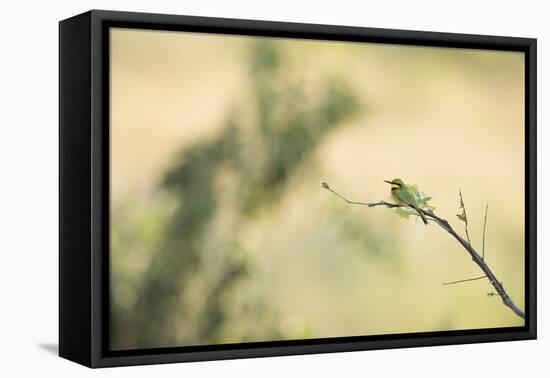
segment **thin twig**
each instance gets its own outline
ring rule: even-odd
[[[485,243],[486,227],[487,221],[488,205],[486,205],[485,213],[483,230],[482,247],[482,258],[484,261],[485,257]]]
[[[478,280],[488,277],[484,275],[484,276],[477,277],[473,278],[460,280],[443,283],[443,285],[448,285],[460,283],[477,280]]]
[[[344,197],[330,188],[327,183],[323,182],[322,185],[322,187],[330,191],[348,203],[352,204],[356,204],[360,205],[369,206],[369,204],[367,203],[352,201],[350,201]]]
[[[465,224],[465,231],[467,238],[469,244],[471,245],[471,241],[468,230],[468,219],[466,210],[463,199],[462,195],[461,190],[459,190],[460,202],[460,208],[462,209],[463,213],[463,220]]]
[[[502,282],[498,281],[494,274],[482,258],[471,245],[471,244],[460,236],[456,232],[450,225],[448,221],[436,215],[431,211],[419,209],[423,214],[433,220],[442,228],[446,231],[458,241],[470,255],[472,259],[481,269],[495,289],[498,295],[502,298],[503,304],[510,308],[516,315],[524,319],[526,314],[518,307],[514,303],[503,287]],[[369,203],[350,201],[346,199],[331,189],[327,183],[323,183],[322,187],[334,193],[347,202],[351,204],[357,204],[370,207],[381,206],[391,208],[402,207],[399,205],[390,203],[383,201],[373,203]]]

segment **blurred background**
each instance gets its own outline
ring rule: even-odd
[[[426,227],[415,219],[403,219],[388,209],[351,206],[320,187],[323,181],[353,201],[389,200],[389,187],[382,180],[400,177],[432,196],[435,212],[463,234],[463,223],[458,220],[459,188],[464,196],[473,246],[481,250],[484,209],[489,204],[485,259],[517,305],[524,308],[524,62],[522,53],[246,37],[121,29],[111,30],[111,346],[114,350],[142,348],[513,326],[524,323],[496,297],[487,297],[493,287],[485,280],[442,286],[444,282],[480,276],[481,272],[458,242],[433,223]]]

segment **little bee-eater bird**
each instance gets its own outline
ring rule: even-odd
[[[418,214],[426,226],[428,224],[427,220],[425,216],[419,208],[414,193],[413,189],[408,186],[401,178],[397,178],[390,181],[386,180],[383,181],[391,185],[391,195],[394,201],[399,205],[408,207],[414,209]]]

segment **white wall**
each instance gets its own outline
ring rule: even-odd
[[[451,2],[418,0],[380,1],[317,1],[279,0],[270,2],[237,0],[229,1],[199,0],[173,1],[123,1],[87,0],[49,2],[13,1],[3,2],[0,40],[0,92],[3,96],[0,111],[0,223],[0,375],[7,377],[47,375],[72,377],[91,376],[161,376],[165,377],[206,376],[291,376],[298,373],[326,376],[372,376],[473,377],[487,374],[498,377],[527,373],[548,372],[549,328],[544,318],[548,316],[549,302],[544,297],[550,284],[546,254],[550,247],[547,234],[549,203],[544,197],[539,199],[539,341],[533,341],[363,352],[126,368],[92,371],[56,357],[51,351],[57,343],[57,261],[58,232],[57,197],[58,185],[57,80],[58,28],[57,21],[92,8],[302,22],[438,31],[534,37],[538,38],[539,110],[539,194],[549,193],[549,178],[543,172],[550,157],[550,150],[543,151],[550,141],[545,124],[549,115],[546,109],[550,76],[545,69],[549,65],[550,29],[545,1],[480,1],[464,0]]]

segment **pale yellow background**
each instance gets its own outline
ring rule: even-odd
[[[493,288],[484,280],[444,287],[441,283],[482,275],[461,246],[434,223],[426,227],[414,219],[404,220],[385,208],[369,209],[348,205],[320,187],[322,180],[349,198],[360,201],[388,200],[389,188],[381,180],[397,177],[418,184],[423,191],[432,195],[437,214],[449,220],[455,229],[463,234],[463,224],[454,216],[458,211],[458,189],[463,192],[470,221],[472,243],[480,250],[484,207],[489,204],[486,260],[519,308],[524,308],[524,64],[523,53],[426,47],[281,39],[277,42],[284,58],[284,70],[303,81],[305,89],[315,94],[317,79],[335,74],[347,82],[364,106],[360,114],[327,136],[315,154],[315,169],[306,169],[292,181],[293,187],[275,209],[263,212],[240,232],[239,239],[250,249],[256,268],[253,285],[270,304],[283,334],[295,335],[307,327],[310,337],[360,335],[516,326],[525,324],[496,297],[485,296]],[[161,214],[169,202],[157,185],[182,148],[215,135],[229,111],[246,108],[250,102],[250,82],[246,64],[252,37],[115,29],[111,33],[111,176],[112,218],[134,232],[145,232],[132,227],[132,211]],[[115,272],[126,271],[124,277],[113,276],[112,299],[129,312],[139,295],[139,287],[127,282],[138,282],[155,248],[142,247],[140,251],[126,250],[124,256],[112,256]],[[354,226],[392,239],[393,249],[387,257],[365,249],[345,236],[347,223],[335,221],[334,213],[356,220]],[[255,341],[228,334],[225,342]]]

